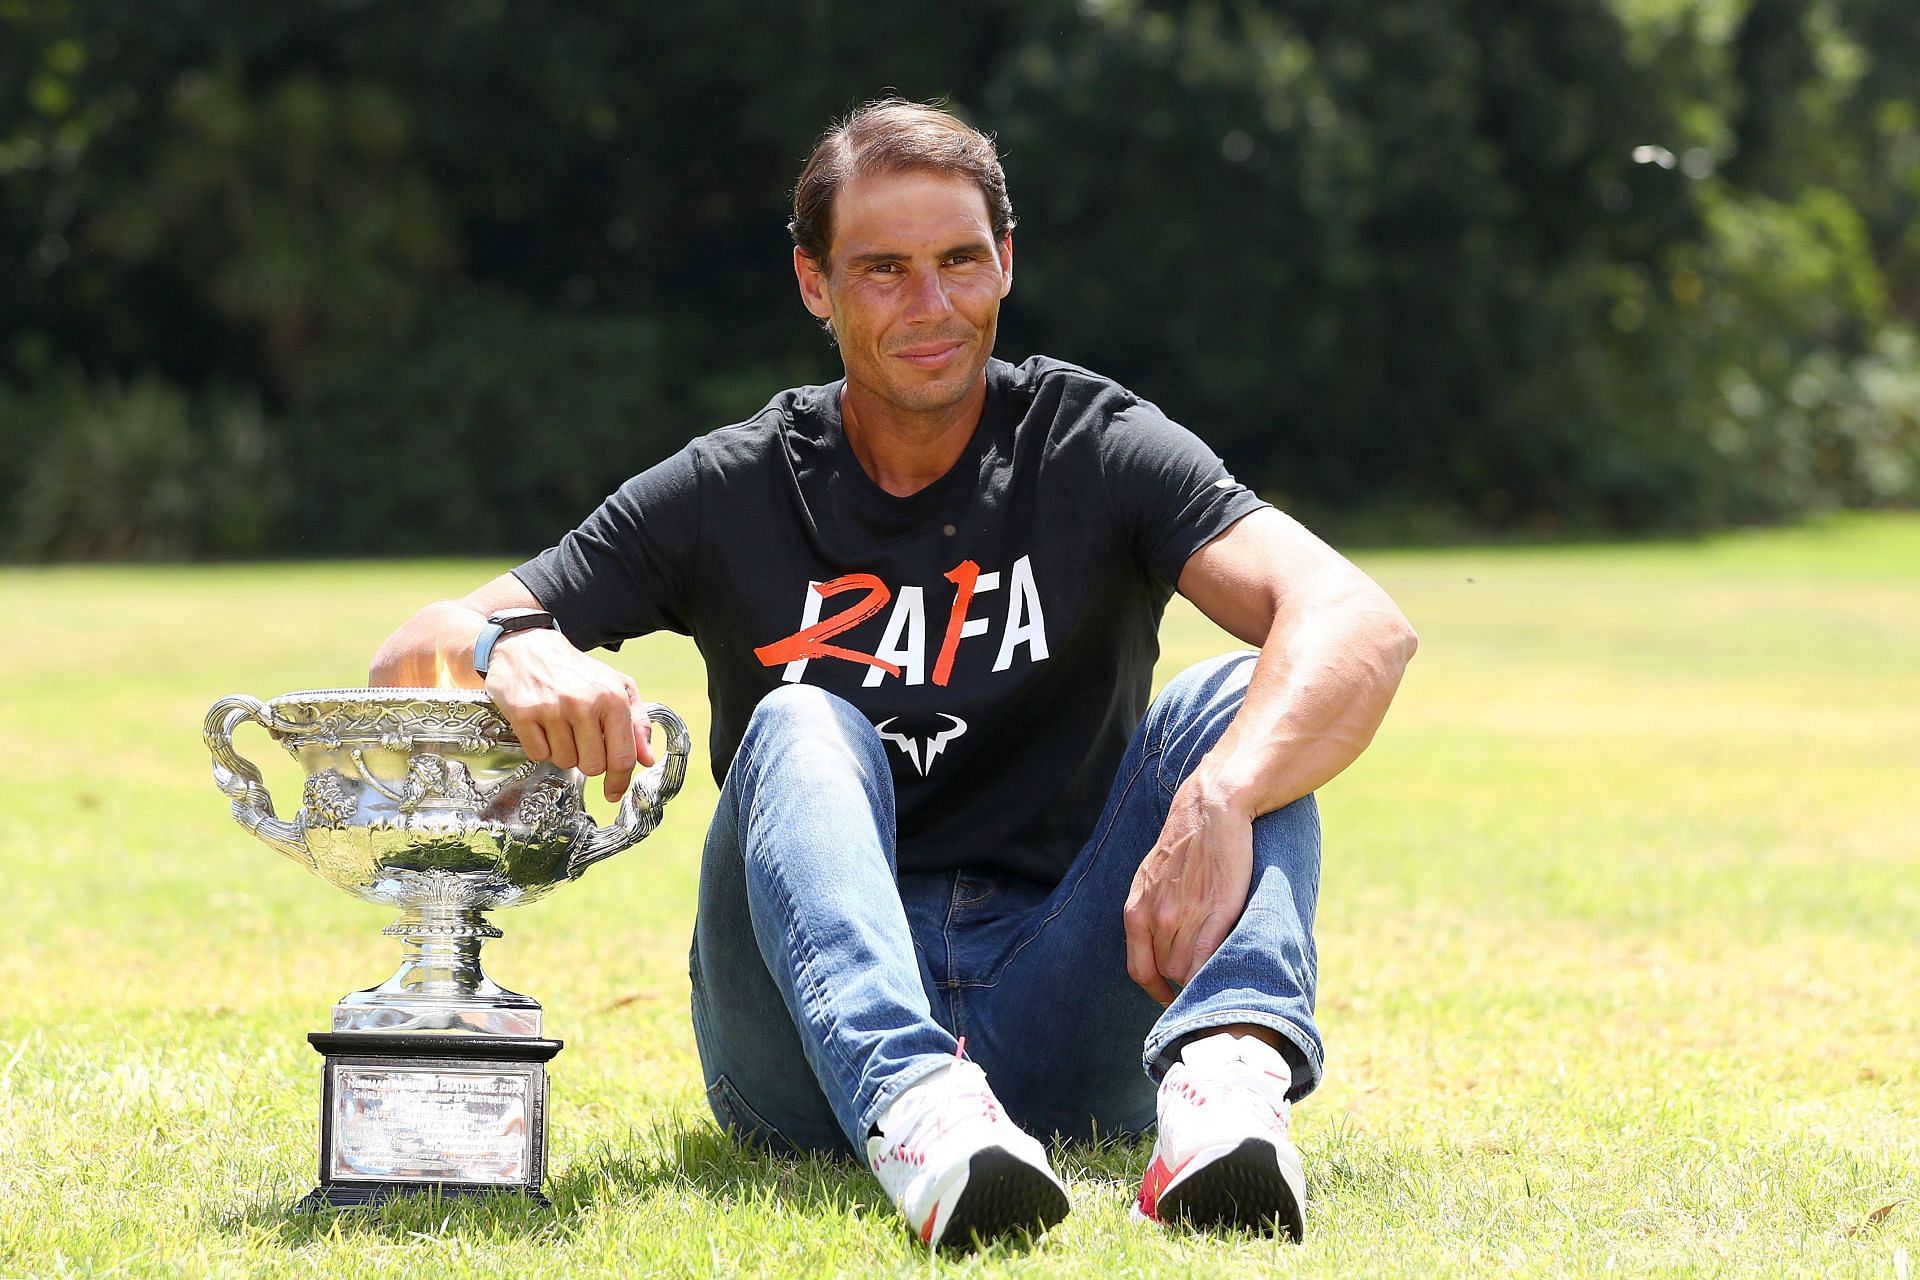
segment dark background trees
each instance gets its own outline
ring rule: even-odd
[[[1381,4],[954,0],[937,13],[877,3],[569,5],[0,0],[0,250],[14,266],[0,304],[0,546],[15,557],[527,550],[548,540],[620,480],[698,432],[748,414],[780,387],[837,376],[836,357],[794,300],[783,225],[786,193],[817,130],[858,101],[886,92],[942,98],[1000,137],[1022,227],[1001,353],[1048,352],[1112,374],[1202,431],[1244,478],[1321,525],[1393,536],[1700,527],[1837,505],[1911,503],[1920,484],[1920,25],[1910,0],[1382,0]]]

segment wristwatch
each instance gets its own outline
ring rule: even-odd
[[[493,651],[500,639],[507,634],[528,629],[559,629],[559,625],[551,613],[532,609],[512,609],[497,612],[489,616],[475,641],[473,662],[474,670],[483,678],[487,675]]]

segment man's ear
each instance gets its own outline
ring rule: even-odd
[[[1013,278],[1013,252],[1011,231],[1002,238],[999,248],[998,254],[1003,271],[1003,281],[999,296],[1003,299],[1007,297],[1011,290]]]
[[[831,318],[832,307],[827,287],[826,264],[812,257],[796,246],[793,252],[794,269],[798,286],[804,305],[817,318],[824,320]]]

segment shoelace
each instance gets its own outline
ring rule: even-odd
[[[1290,1107],[1284,1095],[1291,1082],[1242,1059],[1233,1059],[1244,1071],[1233,1071],[1228,1064],[1211,1065],[1205,1070],[1196,1069],[1192,1064],[1181,1063],[1181,1076],[1175,1081],[1170,1071],[1167,1086],[1181,1093],[1197,1106],[1204,1106],[1212,1093],[1229,1091],[1255,1099],[1280,1127],[1285,1127],[1289,1122]],[[1249,1076],[1259,1076],[1257,1082]]]
[[[976,1069],[956,1078],[951,1076],[934,1087],[910,1089],[900,1102],[899,1137],[889,1133],[889,1153],[918,1162],[921,1151],[928,1143],[964,1123],[982,1119],[994,1124],[1004,1118],[983,1074]],[[954,1054],[957,1061],[972,1064],[964,1057],[965,1039],[963,1035]]]

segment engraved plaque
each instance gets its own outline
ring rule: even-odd
[[[541,1206],[548,1203],[540,1191],[546,1159],[547,1062],[561,1049],[560,1041],[531,1037],[419,1033],[311,1032],[309,1042],[324,1055],[319,1186],[301,1202],[301,1208],[368,1206],[408,1191],[436,1191],[447,1196],[522,1194]]]
[[[529,1181],[536,1082],[530,1070],[422,1070],[394,1066],[370,1067],[335,1065],[329,1178],[340,1180],[423,1180],[515,1186]]]

